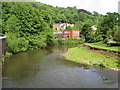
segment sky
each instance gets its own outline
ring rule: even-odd
[[[58,6],[59,7],[72,7],[76,6],[78,10],[79,9],[84,9],[91,12],[95,11],[101,14],[105,14],[104,15],[108,12],[118,12],[118,3],[120,0],[37,0],[35,1],[39,1],[39,2],[54,6],[54,7]]]

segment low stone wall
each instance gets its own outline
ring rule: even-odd
[[[4,54],[5,56],[6,50],[6,36],[0,36],[0,62],[3,56]]]

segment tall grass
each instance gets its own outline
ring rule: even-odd
[[[68,60],[74,61],[80,63],[89,65],[93,65],[102,67],[111,68],[118,68],[119,66],[119,65],[118,61],[116,57],[106,56],[103,55],[99,53],[95,53],[91,52],[87,49],[84,47],[74,47],[76,48],[72,48],[68,49],[68,52],[64,53],[62,56],[66,57]]]

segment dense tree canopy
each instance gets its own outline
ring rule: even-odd
[[[88,11],[84,12],[80,12],[78,11],[80,10],[75,7],[69,7],[65,8],[61,7],[55,7],[38,2],[2,2],[2,20],[0,17],[0,21],[3,23],[0,23],[1,26],[2,24],[2,34],[3,34],[7,35],[8,39],[7,38],[8,46],[8,50],[11,52],[15,53],[21,51],[25,51],[29,49],[45,47],[48,44],[52,44],[53,31],[52,28],[53,24],[58,23],[68,23],[75,24],[75,25],[72,29],[78,30],[82,30],[81,35],[83,35],[86,40],[84,41],[89,42],[94,42],[109,39],[107,38],[112,39],[118,41],[120,41],[116,38],[120,35],[117,34],[119,33],[117,25],[118,19],[118,14],[116,13],[108,13],[106,16],[98,14],[100,13],[94,12],[92,13]],[[91,26],[94,26],[92,25],[97,25],[98,29],[96,33],[91,33]]]
[[[51,36],[52,38],[52,28],[51,30],[52,24],[52,20],[50,16],[45,12],[39,12],[39,10],[35,8],[30,4],[32,3],[17,3],[13,2],[15,3],[2,3],[3,17],[3,24],[2,33],[7,35],[8,37],[8,49],[11,52],[15,53],[19,51],[24,51],[28,49],[36,48],[40,48],[45,46],[47,43],[46,41],[48,36]]]
[[[117,13],[106,13],[108,14],[103,17],[102,22],[101,20],[98,24],[98,29],[96,34],[98,35],[96,36],[102,35],[103,41],[106,43],[108,40],[117,41],[118,44],[117,36],[118,38],[119,29],[118,25],[119,27],[118,23],[119,25],[119,21],[118,17],[120,17],[120,15]]]

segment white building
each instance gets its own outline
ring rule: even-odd
[[[94,25],[90,28],[92,28],[92,30],[96,31],[97,29],[96,25]]]
[[[65,30],[67,26],[69,26],[73,27],[75,25],[73,24],[66,23],[62,23],[60,24],[54,24],[53,27],[54,30],[61,30],[59,29]]]

